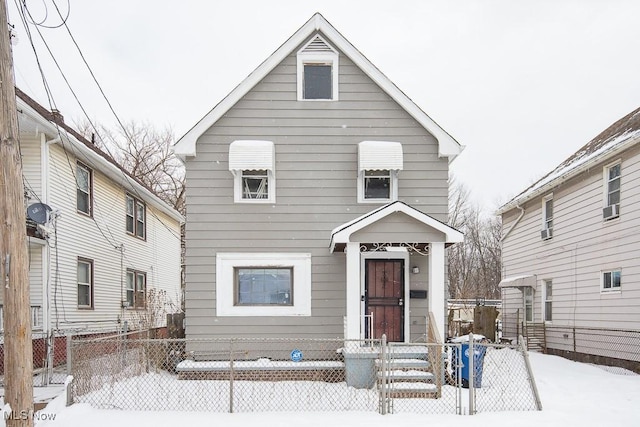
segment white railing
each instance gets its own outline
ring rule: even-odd
[[[369,344],[373,347],[373,341],[372,339],[374,334],[374,330],[373,311],[369,314],[365,314],[361,315],[362,319],[360,322],[361,329],[360,338],[370,339]]]
[[[30,310],[31,326],[32,330],[42,330],[42,306],[30,306]],[[0,305],[0,332],[4,331],[3,315],[4,309],[3,305]]]

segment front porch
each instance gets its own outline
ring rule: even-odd
[[[435,330],[439,342],[444,342],[445,300],[445,249],[448,245],[463,241],[462,233],[402,202],[392,202],[335,228],[331,235],[330,249],[332,253],[344,252],[346,259],[346,309],[344,339],[379,339],[384,334],[392,342],[408,342],[425,339],[429,326]],[[430,319],[433,325],[429,325],[423,319]]]

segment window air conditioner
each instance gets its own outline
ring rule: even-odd
[[[608,220],[613,219],[619,217],[619,204],[614,204],[609,206],[608,206],[603,209],[603,218],[604,220]]]
[[[547,240],[552,238],[552,229],[548,228],[541,231],[541,239],[543,240]]]

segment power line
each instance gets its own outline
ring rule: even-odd
[[[45,89],[51,110],[54,109],[56,105],[51,92],[35,46],[31,32],[28,27],[26,17],[23,9],[19,7],[20,15],[31,46],[38,66]],[[55,126],[71,173],[76,183],[76,190],[77,188],[77,177],[67,150],[61,130],[57,122],[54,119],[53,123]],[[91,215],[91,218],[95,224],[100,233],[112,247],[117,248],[117,244],[112,242],[106,235],[96,220],[94,215]],[[72,146],[68,147],[78,159],[81,157],[89,163],[93,163],[87,158],[74,150]],[[52,57],[53,59],[53,55],[39,29],[36,27],[37,31]],[[116,240],[110,230],[107,225],[107,230],[113,239]],[[65,136],[69,139],[66,130],[64,130]],[[63,186],[68,193],[66,186],[62,180]],[[25,4],[25,9],[28,14],[29,12]],[[58,66],[58,64],[54,57],[54,61]],[[17,0],[15,0],[17,5]],[[65,76],[65,81],[67,81]]]
[[[62,27],[69,17],[70,13],[70,0],[67,0],[67,15],[63,18],[61,23],[57,25],[53,26],[44,25],[48,17],[48,9],[45,1],[43,0],[43,4],[45,12],[45,16],[40,22],[36,22],[30,14],[31,22],[33,25],[49,29],[56,29]],[[26,0],[22,0],[22,3],[26,9]],[[55,4],[55,0],[53,3]],[[57,4],[56,7],[57,10]]]
[[[53,4],[58,14],[63,20],[63,25],[74,44],[78,52],[100,92],[123,132],[125,136],[129,141],[133,141],[133,139],[124,125],[97,79],[85,56],[72,33],[66,21],[63,17],[55,1],[53,0]],[[151,215],[157,220],[175,237],[181,240],[181,236],[177,236],[152,210]],[[142,199],[144,199],[133,185],[132,187],[137,196]],[[112,158],[115,158],[109,151],[107,146],[104,147]],[[123,173],[125,179],[129,179],[128,175]],[[76,98],[76,99],[80,105],[80,101]],[[95,126],[92,125],[95,131]]]
[[[107,97],[94,74],[75,39],[71,33],[66,21],[68,17],[63,17],[55,1],[53,3],[59,15],[63,21],[61,25],[57,27],[64,26],[79,52],[94,81],[98,87],[102,95],[123,131],[126,138],[131,142],[132,139]],[[28,28],[25,12],[28,14],[32,22],[35,22],[25,2],[23,0],[22,7],[16,5],[20,11],[21,17],[37,61],[38,67],[42,76],[51,109],[55,108],[55,104],[52,99],[52,95],[48,85],[33,42],[31,34]],[[97,128],[90,118],[86,110],[76,94],[56,58],[38,27],[43,25],[36,25],[36,29],[45,46],[67,86],[84,114],[93,130],[98,133]],[[169,231],[170,234],[181,241],[181,236],[177,234],[158,217],[153,210],[149,210],[150,214]],[[144,199],[131,181],[132,177],[119,168],[125,179],[130,183],[134,193],[139,199]],[[112,159],[116,158],[105,144],[104,148]],[[63,141],[58,124],[54,121],[56,127],[61,141]],[[95,167],[86,157],[82,156],[87,162]],[[76,154],[74,149],[71,150]],[[108,230],[112,237],[112,233]],[[96,226],[99,226],[96,221]]]

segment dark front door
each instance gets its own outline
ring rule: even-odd
[[[373,313],[373,327],[369,326],[369,322],[366,322],[366,338],[379,339],[385,333],[388,342],[404,342],[404,260],[389,260],[367,259],[365,263],[365,310],[367,315]]]

